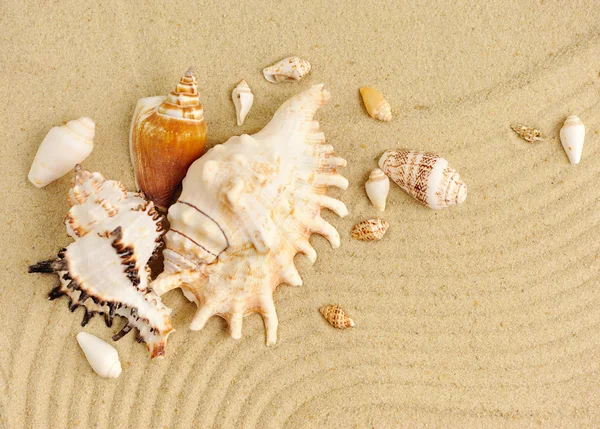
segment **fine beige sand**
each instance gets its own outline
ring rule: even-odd
[[[600,225],[600,135],[600,9],[596,1],[399,1],[377,2],[192,1],[34,2],[0,1],[0,135],[1,199],[4,212],[0,293],[0,428],[172,428],[599,427],[600,423],[600,309],[598,229]],[[177,290],[163,296],[175,316],[165,360],[150,362],[147,351],[129,335],[116,344],[124,364],[119,380],[103,380],[93,373],[75,341],[83,311],[68,312],[66,297],[52,302],[46,299],[57,278],[26,273],[28,264],[49,258],[69,242],[63,223],[71,174],[41,190],[33,187],[25,178],[39,143],[51,126],[85,115],[97,120],[96,149],[83,165],[134,188],[127,143],[130,120],[137,98],[168,93],[190,64],[195,64],[209,131],[209,147],[224,141],[233,134],[258,132],[284,100],[315,83],[325,82],[333,97],[317,115],[328,140],[349,163],[342,173],[352,182],[347,192],[331,191],[346,203],[351,214],[344,219],[325,213],[342,237],[342,248],[333,251],[321,236],[311,239],[320,256],[313,267],[301,256],[295,258],[305,284],[298,288],[282,286],[274,293],[280,324],[278,345],[266,348],[262,321],[257,314],[245,319],[242,340],[229,339],[224,321],[214,317],[200,333],[186,329],[195,309]],[[377,214],[366,199],[363,184],[383,150],[399,147],[433,151],[446,157],[470,187],[465,205],[437,212],[420,205],[393,184],[384,217],[392,226],[378,244],[350,240],[351,226]],[[314,71],[300,83],[272,85],[262,78],[262,67],[293,53],[311,61]],[[588,129],[581,165],[570,165],[557,137],[566,115],[578,114]],[[379,88],[391,103],[395,117],[391,123],[379,123],[366,115],[357,88],[365,83]],[[243,127],[237,127],[229,92],[244,77],[255,92],[255,105]],[[336,331],[324,321],[317,307],[339,302],[357,323],[352,330]],[[508,126],[515,121],[535,125],[550,136],[545,143],[530,145],[517,138]],[[107,340],[121,325],[108,329],[97,316],[84,330]]]

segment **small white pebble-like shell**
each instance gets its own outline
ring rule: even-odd
[[[79,332],[76,338],[90,365],[95,372],[102,377],[107,378],[117,378],[121,374],[122,370],[117,350],[107,343],[95,336],[84,332]]]
[[[242,125],[253,104],[254,96],[250,88],[245,80],[242,80],[236,87],[232,92],[232,98],[236,111],[237,123],[238,127]]]
[[[585,136],[585,127],[581,120],[576,115],[569,115],[560,131],[560,139],[563,147],[572,165],[576,165],[580,162]]]
[[[304,76],[310,72],[311,68],[311,64],[306,60],[304,60],[296,56],[292,56],[284,59],[264,69],[263,72],[265,79],[272,83],[287,82],[297,81],[301,80]]]
[[[43,187],[63,176],[88,157],[92,151],[95,132],[95,122],[89,118],[84,117],[69,121],[66,125],[53,127],[47,134],[38,149],[28,175],[30,182],[39,188]]]
[[[365,184],[366,193],[374,207],[383,212],[386,206],[386,201],[390,187],[389,179],[380,168],[372,170],[368,180]]]

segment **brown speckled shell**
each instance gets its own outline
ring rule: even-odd
[[[361,241],[371,241],[380,240],[385,234],[390,224],[387,221],[376,218],[374,219],[369,219],[361,222],[357,224],[352,228],[351,235],[352,238]]]
[[[351,327],[355,325],[352,319],[348,317],[345,313],[343,309],[336,305],[328,305],[320,308],[320,312],[329,323],[334,327],[339,329],[343,329]]]

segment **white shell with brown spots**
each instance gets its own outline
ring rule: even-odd
[[[467,188],[457,171],[450,167],[447,160],[433,153],[404,150],[387,150],[379,160],[379,167],[397,184],[410,195],[422,203],[433,209],[439,209],[461,204],[467,199]]]

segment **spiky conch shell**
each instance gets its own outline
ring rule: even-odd
[[[113,317],[117,315],[127,319],[127,325],[112,339],[117,340],[134,328],[138,329],[138,342],[145,342],[153,358],[163,356],[167,337],[173,330],[170,318],[170,310],[149,287],[150,270],[147,264],[159,244],[164,233],[161,226],[161,217],[156,211],[152,202],[145,200],[142,195],[128,192],[120,182],[105,179],[100,173],[93,173],[83,170],[78,166],[76,170],[75,183],[69,194],[70,209],[65,221],[67,232],[75,241],[60,252],[56,260],[44,261],[30,267],[30,272],[57,273],[61,283],[50,293],[49,298],[54,299],[64,295],[70,298],[69,308],[72,312],[81,305],[85,310],[83,327],[95,313],[103,313],[107,326],[112,326]]]
[[[232,338],[241,338],[242,318],[250,313],[259,312],[264,318],[268,346],[276,342],[278,322],[272,295],[277,286],[283,283],[298,287],[303,282],[293,263],[294,256],[301,251],[314,263],[316,254],[308,239],[315,232],[326,237],[335,249],[340,246],[340,237],[335,228],[320,217],[321,208],[327,208],[342,216],[348,215],[344,203],[326,195],[326,186],[335,186],[345,190],[349,182],[336,172],[336,167],[346,166],[346,161],[335,156],[332,146],[325,144],[325,138],[313,116],[330,96],[322,85],[317,85],[283,103],[266,127],[256,134],[233,137],[223,144],[215,146],[191,166],[183,183],[183,190],[178,202],[168,210],[171,228],[165,237],[165,270],[151,285],[159,295],[179,286],[200,306],[190,326],[194,330],[201,329],[210,317],[217,315],[227,320]]]
[[[439,209],[461,204],[467,199],[467,188],[457,171],[450,167],[447,160],[433,153],[404,150],[387,150],[379,160],[379,167],[397,184],[410,195],[422,203],[433,209]]]
[[[196,80],[191,66],[178,83],[175,90],[167,96],[145,97],[137,102],[132,120],[130,132],[130,154],[134,170],[137,189],[141,191],[161,209],[166,210],[170,204],[189,166],[200,157],[205,147],[207,132],[203,109],[198,92]]]

